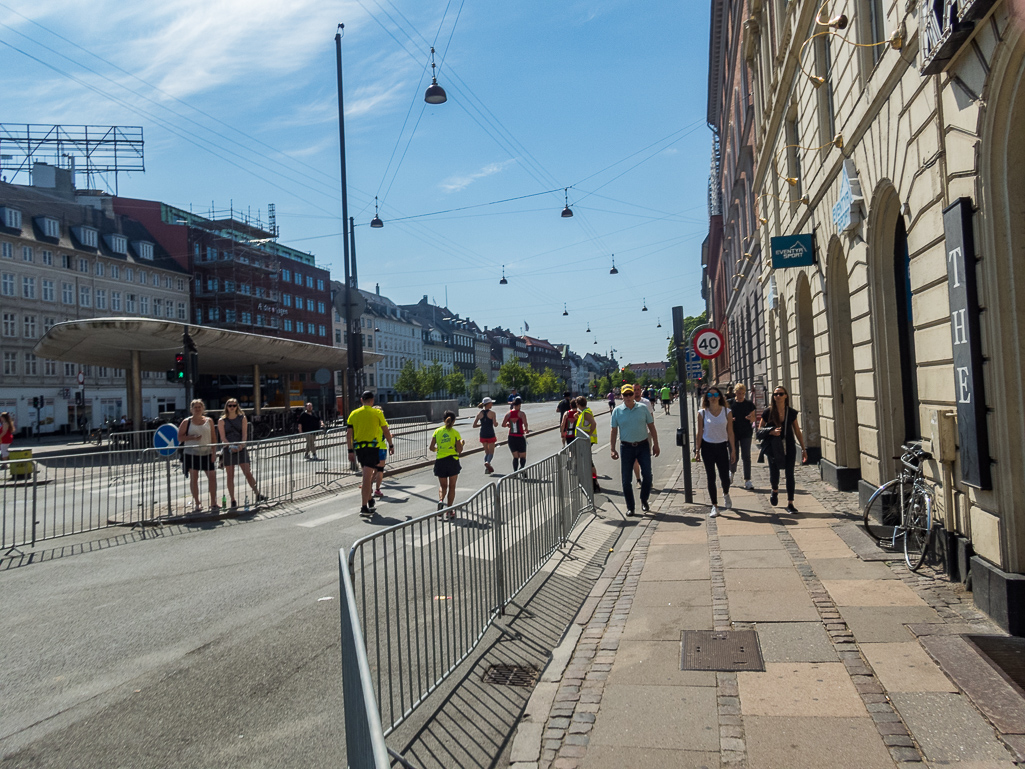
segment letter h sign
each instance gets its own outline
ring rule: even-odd
[[[983,358],[981,346],[980,317],[976,277],[976,259],[973,234],[972,203],[969,198],[960,198],[943,211],[943,218],[947,257],[948,285],[958,430],[958,453],[962,483],[980,489],[991,489],[991,472],[988,448],[988,429],[983,380]]]

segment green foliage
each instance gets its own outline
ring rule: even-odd
[[[467,389],[467,384],[465,379],[459,370],[454,370],[444,378],[444,387],[451,395],[458,398],[466,393]]]
[[[533,371],[521,365],[519,361],[514,359],[502,365],[497,378],[498,383],[503,387],[509,390],[516,390],[522,392],[531,382],[533,375]]]
[[[435,360],[428,366],[422,366],[419,372],[419,376],[422,381],[422,385],[424,394],[429,396],[443,391],[445,387],[445,375],[441,363]]]
[[[484,371],[478,367],[473,373],[469,384],[471,391],[471,398],[474,403],[481,401],[481,394],[483,386],[487,384],[488,379]]]
[[[560,389],[561,381],[549,366],[540,374],[536,375],[536,379],[532,384],[532,394],[539,396],[545,396],[553,394]]]
[[[416,364],[411,360],[406,360],[394,387],[405,396],[412,396],[418,398],[422,398],[426,394],[422,391],[420,378]]]

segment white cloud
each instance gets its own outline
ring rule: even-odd
[[[464,189],[477,180],[499,173],[516,161],[511,159],[497,163],[493,163],[486,165],[479,170],[469,174],[453,176],[441,182],[439,186],[446,192],[457,192]]]

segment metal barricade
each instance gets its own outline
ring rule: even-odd
[[[342,593],[352,588],[365,647],[367,666],[343,659],[343,680],[363,676],[365,668],[372,681],[377,703],[358,693],[345,699],[347,739],[359,738],[348,733],[349,718],[366,720],[365,714],[349,714],[349,708],[378,708],[384,736],[394,731],[472,652],[496,618],[566,540],[580,515],[593,506],[590,473],[590,443],[575,440],[558,453],[484,487],[466,501],[442,511],[398,524],[356,541],[341,566]],[[581,464],[586,465],[586,484],[582,482]]]
[[[136,525],[174,521],[194,511],[189,476],[185,473],[180,453],[166,458],[155,449],[118,449],[113,441],[106,447],[90,453],[53,454],[35,457],[30,473],[11,476],[12,461],[0,462],[0,555],[23,545],[112,526]],[[317,460],[305,459],[306,435],[293,435],[246,442],[250,470],[260,495],[270,502],[286,501],[327,491],[337,484],[350,482],[361,473],[350,465],[344,428],[334,428],[313,434]],[[250,487],[241,466],[223,465],[225,445],[215,444],[216,491],[213,504],[229,504],[234,497],[240,513],[257,509],[257,491]],[[392,467],[426,460],[431,431],[425,418],[393,419],[396,453],[388,458]],[[203,510],[210,510],[208,479],[204,472],[197,473]]]

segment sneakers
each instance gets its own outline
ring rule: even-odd
[[[717,506],[713,505],[712,505],[709,512],[708,516],[709,518],[713,518],[717,517],[718,513],[718,511]]]
[[[493,473],[495,471],[490,463],[485,463],[485,473],[489,475]]]
[[[774,491],[770,493],[770,504],[774,507],[778,505],[778,492]]]
[[[379,489],[378,489],[373,492],[373,497],[379,498],[383,498],[384,497],[383,492]]]
[[[373,516],[373,511],[365,505],[361,507],[359,514],[362,517],[366,517],[368,518]]]
[[[267,496],[263,494],[257,493],[256,496],[256,502],[265,502],[269,499],[268,498]]]
[[[375,501],[372,495],[367,502],[367,506],[372,510],[374,509],[375,505]]]
[[[448,521],[449,520],[454,520],[456,516],[456,514],[454,510],[450,510],[447,514]]]
[[[744,485],[744,489],[749,490],[754,490],[754,486],[752,481],[751,480],[747,480]]]
[[[724,494],[724,506],[726,510],[732,509],[732,502],[731,498],[729,494]]]
[[[792,501],[787,503],[786,510],[789,513],[795,514],[799,512],[794,505]]]

